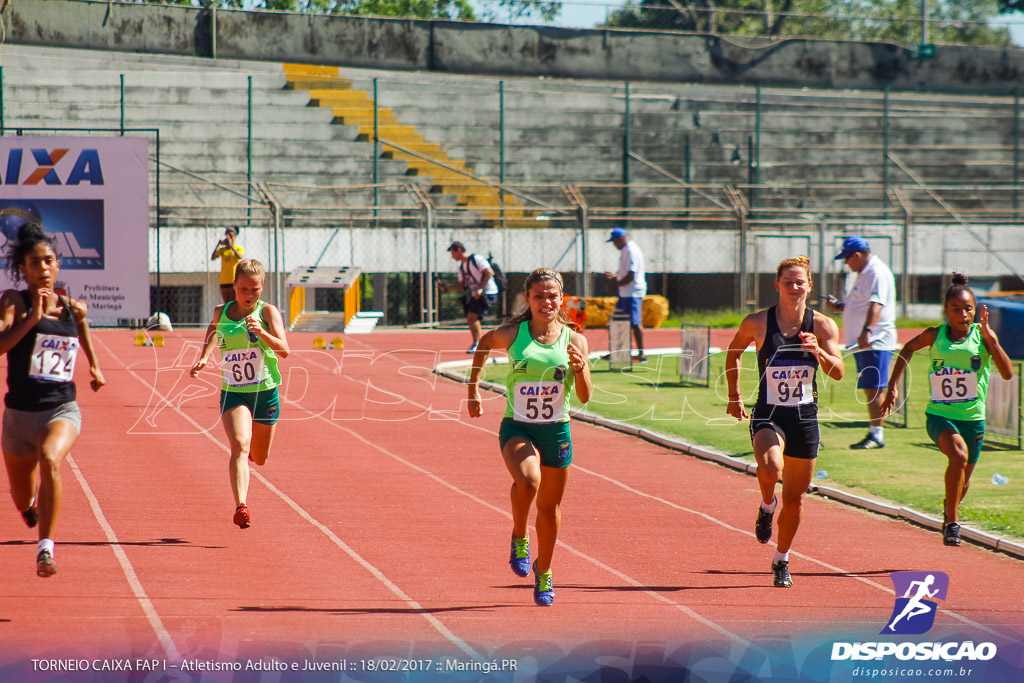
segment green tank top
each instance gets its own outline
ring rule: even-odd
[[[281,376],[279,371],[275,352],[261,340],[251,341],[244,320],[235,321],[227,317],[227,311],[234,302],[229,302],[223,306],[217,326],[217,332],[222,359],[222,390],[241,393],[252,393],[275,388],[281,384]],[[262,312],[265,302],[260,300],[251,315],[260,321],[262,326],[267,329],[266,323],[262,318]]]
[[[546,424],[569,421],[569,404],[575,377],[569,366],[569,357],[567,349],[570,339],[569,327],[563,325],[562,331],[557,340],[551,345],[542,344],[533,339],[529,329],[529,320],[520,324],[516,338],[508,350],[510,366],[506,384],[507,406],[505,416],[519,422]]]
[[[930,349],[929,387],[931,399],[926,409],[926,413],[946,418],[967,421],[985,420],[987,387],[990,373],[991,357],[982,338],[979,325],[974,323],[965,339],[958,342],[951,341],[948,336],[949,326],[947,322],[939,327],[935,340]]]

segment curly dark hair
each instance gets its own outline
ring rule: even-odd
[[[968,278],[966,274],[960,272],[954,271],[951,278],[951,285],[947,290],[944,297],[944,304],[949,302],[949,300],[963,292],[965,292],[970,296],[972,300],[976,300],[975,294],[968,285]]]
[[[42,226],[38,223],[31,222],[19,227],[17,235],[17,239],[9,243],[7,251],[8,270],[14,282],[18,283],[23,279],[20,267],[25,262],[27,255],[31,252],[40,244],[44,244],[59,256],[56,241],[44,233]]]

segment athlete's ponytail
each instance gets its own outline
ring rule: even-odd
[[[968,276],[962,272],[952,271],[951,285],[946,291],[944,299],[944,304],[949,302],[949,300],[965,292],[971,297],[972,301],[976,301],[975,294],[968,285]]]
[[[535,284],[544,280],[554,280],[558,285],[560,293],[564,293],[564,285],[562,277],[557,271],[549,268],[539,268],[531,272],[526,279],[524,286],[524,293],[528,301],[528,299],[531,287]],[[507,325],[517,325],[532,318],[532,313],[527,300],[527,305],[526,309],[508,321]],[[572,325],[563,308],[559,308],[557,315],[558,320],[564,324]]]
[[[9,243],[7,253],[9,275],[15,283],[20,282],[23,278],[20,268],[25,262],[28,255],[40,244],[48,246],[54,254],[59,256],[55,240],[44,233],[41,223],[30,222],[19,227],[16,240]]]

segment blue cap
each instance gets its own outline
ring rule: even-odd
[[[842,249],[839,254],[835,256],[834,260],[839,260],[844,259],[854,253],[869,250],[868,242],[861,237],[857,236],[849,236],[843,241]]]
[[[606,242],[611,242],[618,238],[622,238],[627,236],[627,232],[624,228],[620,227],[615,227],[611,232],[610,240],[609,238]]]

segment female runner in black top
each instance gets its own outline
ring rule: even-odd
[[[738,419],[748,418],[739,389],[740,354],[753,342],[758,350],[759,389],[750,424],[751,435],[762,501],[755,525],[755,536],[761,544],[770,541],[776,501],[774,493],[776,482],[782,480],[782,501],[777,548],[772,565],[775,587],[791,587],[793,582],[788,569],[788,553],[800,522],[803,496],[810,483],[820,440],[817,418],[817,368],[836,381],[844,375],[844,365],[838,343],[838,329],[833,319],[807,307],[807,297],[811,289],[810,260],[802,256],[782,261],[777,268],[776,288],[779,293],[779,305],[747,316],[730,344],[726,360],[726,377],[729,389],[728,414]]]
[[[92,389],[96,392],[105,382],[91,343],[85,304],[53,292],[60,265],[55,242],[45,235],[39,224],[29,223],[19,229],[17,240],[9,245],[7,257],[11,276],[15,282],[25,280],[27,290],[6,290],[0,296],[0,354],[8,355],[7,392],[3,419],[2,446],[13,501],[28,526],[39,526],[39,542],[36,559],[38,577],[48,577],[56,573],[53,539],[62,503],[61,464],[77,439],[81,425],[81,414],[77,404],[73,373],[79,347],[83,350],[89,363]]]

